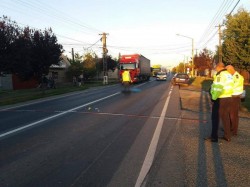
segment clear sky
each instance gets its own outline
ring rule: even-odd
[[[58,38],[58,42],[62,44],[66,55],[70,56],[71,47],[76,52],[82,54],[88,50],[92,50],[101,58],[102,52],[101,33],[108,32],[107,43],[108,52],[112,57],[117,58],[119,53],[124,54],[130,54],[139,53],[150,59],[152,64],[160,64],[166,67],[175,66],[181,61],[191,57],[192,45],[192,37],[194,41],[194,50],[198,52],[206,47],[213,51],[218,43],[218,25],[223,23],[226,14],[228,14],[234,9],[233,13],[237,12],[240,7],[250,11],[250,0],[156,0],[0,0],[0,16],[4,15],[9,17],[21,26],[28,26],[40,29],[51,28]],[[178,36],[175,34],[179,34],[187,37]]]

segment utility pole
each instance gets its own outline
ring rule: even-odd
[[[72,47],[72,51],[71,54],[72,52],[72,56],[73,64],[75,62],[74,59],[74,49]]]
[[[184,67],[184,73],[186,73],[185,60],[185,54],[184,56],[184,61],[183,59]]]
[[[106,55],[108,52],[106,45],[106,40],[108,33],[104,33],[106,32],[103,33],[98,35],[102,35],[101,42],[102,40],[103,46],[103,76],[104,74],[103,80],[103,84],[108,84],[108,80],[107,69],[107,64]]]
[[[218,27],[219,31],[218,33],[219,35],[219,44],[218,53],[219,59],[219,63],[222,63],[222,51],[221,38],[222,33],[221,32],[221,26],[220,23]]]
[[[194,39],[192,38],[191,37],[192,41],[192,67],[191,72],[193,78],[194,76]]]
[[[179,36],[191,39],[192,43],[192,59],[191,72],[191,76],[194,77],[194,39],[188,36],[177,34],[175,35]]]

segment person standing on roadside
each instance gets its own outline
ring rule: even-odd
[[[231,74],[225,69],[225,65],[222,63],[218,63],[215,68],[216,72],[217,72],[215,76],[214,77],[213,83],[211,86],[210,93],[213,101],[212,112],[212,128],[211,137],[207,138],[204,139],[211,142],[218,142],[218,136],[219,122],[221,118],[224,128],[224,134],[223,139],[227,141],[231,141],[230,126],[230,119],[229,115],[230,111],[231,101],[233,90],[233,78]]]
[[[244,78],[236,71],[232,65],[227,65],[229,66],[226,66],[227,71],[233,76],[234,85],[233,86],[232,103],[230,112],[231,128],[232,134],[233,136],[237,136],[238,132],[239,118],[238,113],[239,115],[239,111],[241,100],[241,96],[243,92],[244,86]]]

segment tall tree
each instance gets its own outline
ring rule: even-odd
[[[32,66],[32,60],[33,62],[32,55],[32,45],[30,29],[27,27],[21,31],[20,36],[15,39],[13,43],[11,43],[11,53],[12,55],[11,60],[9,64],[10,65],[9,70],[11,73],[15,73],[16,74],[21,78],[25,80],[31,78],[29,77],[33,77],[33,72],[34,70]]]
[[[49,67],[53,64],[57,66],[60,60],[60,57],[63,51],[62,45],[58,44],[56,36],[53,34],[52,29],[47,29],[43,31],[35,31],[32,37],[32,64],[33,70],[37,76],[41,76],[43,74],[47,74],[49,70]]]
[[[213,66],[212,61],[213,55],[212,51],[208,50],[209,49],[204,48],[199,54],[195,56],[194,61],[195,66],[198,71],[199,75],[205,75],[205,70],[207,70],[211,71],[212,69],[212,64]]]
[[[71,64],[68,69],[67,71],[67,75],[69,79],[72,79],[74,77],[78,78],[79,76],[83,74],[84,68],[83,70],[82,56],[77,53],[75,53],[74,56],[74,61],[71,59],[69,59],[70,64]]]
[[[13,73],[24,79],[28,79],[35,76],[39,78],[44,74],[48,74],[49,68],[52,64],[58,64],[60,60],[60,57],[63,51],[62,45],[58,44],[56,36],[53,33],[51,29],[43,30],[45,31],[29,29],[29,27],[21,28],[14,22],[9,19],[5,16],[0,18],[0,72],[5,71],[3,72]]]
[[[117,59],[113,59],[112,56],[108,55],[106,58],[107,64],[107,70],[111,70],[113,71],[117,68],[118,62],[118,60]],[[100,58],[98,61],[98,63],[99,71],[103,71],[103,58]]]
[[[97,71],[97,59],[98,59],[96,54],[94,53],[87,53],[84,55],[83,66],[83,75],[85,79],[91,78],[95,76]]]
[[[11,46],[20,35],[21,29],[17,24],[9,19],[5,16],[1,17],[0,18],[0,72],[8,72],[11,67],[11,64],[13,59],[13,55],[11,51]]]
[[[226,18],[225,26],[226,26],[225,30],[223,32],[223,39],[224,41],[222,45],[223,57],[223,62],[226,64],[231,64],[237,68],[242,69],[244,69],[250,72],[250,13],[247,11],[243,9],[239,9],[237,13],[233,15],[228,15]]]

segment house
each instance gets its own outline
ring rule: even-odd
[[[17,75],[13,74],[7,74],[1,73],[0,78],[0,89],[9,90],[14,90],[25,89],[36,88],[38,85],[39,84],[37,80],[33,79],[31,79],[27,81],[22,81]],[[47,75],[48,79],[49,77],[53,77],[56,83],[61,83],[68,82],[66,76],[66,72],[69,66],[70,66],[70,62],[68,60],[66,56],[62,55],[61,58],[61,60],[58,65],[52,65],[49,70],[49,74]]]
[[[67,58],[66,56],[62,55],[61,58],[61,60],[58,65],[51,65],[49,71],[48,78],[51,77],[53,77],[55,81],[55,82],[60,84],[61,83],[69,82],[69,80],[67,80],[66,74],[67,70],[70,65],[70,63]]]

